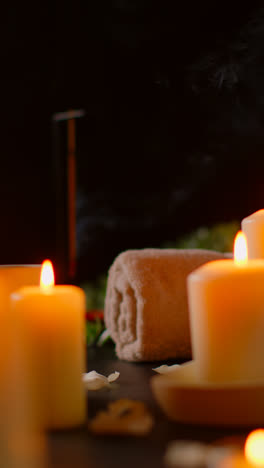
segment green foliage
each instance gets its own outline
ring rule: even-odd
[[[104,275],[99,277],[93,282],[88,282],[80,285],[85,292],[86,298],[86,311],[97,310],[103,310],[106,291],[107,277],[108,276]],[[104,323],[102,319],[96,316],[94,320],[86,320],[86,342],[89,347],[96,344],[99,338],[105,329]]]
[[[202,249],[215,250],[221,252],[233,252],[233,246],[234,238],[237,232],[240,228],[239,222],[233,221],[234,222],[218,224],[214,226],[210,227],[201,227],[189,234],[174,242],[167,242],[161,247],[168,248],[178,248],[185,249],[195,248]]]
[[[81,286],[85,293],[86,297],[86,310],[97,309],[103,309],[104,307],[104,303],[106,291],[107,279],[107,275],[103,275],[99,277],[93,282],[90,282],[82,284],[81,285]]]
[[[97,343],[98,340],[100,336],[105,329],[105,327],[103,321],[97,318],[95,321],[86,321],[86,342],[87,346],[91,346]]]

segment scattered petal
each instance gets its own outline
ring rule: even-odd
[[[165,374],[173,371],[179,367],[181,365],[177,364],[173,364],[175,365],[169,365],[171,366],[166,365],[162,365],[158,367],[151,369],[154,371],[160,374]]]
[[[193,468],[202,468],[219,466],[219,463],[225,458],[233,454],[238,453],[238,448],[234,446],[215,446],[195,441],[186,441],[174,441],[170,443],[165,454],[165,461],[168,466],[172,467]]]
[[[213,447],[209,447],[207,455],[206,463],[208,467],[214,467],[219,466],[220,463],[221,465],[222,460],[230,456],[232,456],[238,453],[239,453],[238,447],[232,446],[222,446],[216,447],[217,446]]]
[[[169,445],[165,454],[165,460],[166,464],[172,467],[180,466],[186,468],[192,468],[205,467],[207,459],[208,445],[199,442],[179,441],[172,441]]]
[[[118,378],[120,375],[120,373],[116,371],[115,372],[110,374],[107,378],[109,383],[111,383],[118,379]]]
[[[107,410],[101,411],[97,414],[95,418],[91,421],[90,426],[91,431],[97,434],[133,435],[140,436],[147,434],[153,428],[153,418],[143,403],[139,401],[125,399],[121,399],[109,404]]]
[[[91,371],[91,372],[84,374],[83,375],[83,381],[87,390],[97,390],[106,386],[109,384],[108,379],[104,376],[100,374],[95,371]]]
[[[101,334],[98,339],[97,344],[99,347],[104,345],[103,344],[110,338],[111,338],[110,331],[107,329],[105,329]]]
[[[104,375],[100,374],[95,371],[90,371],[90,372],[83,374],[83,381],[86,389],[89,390],[96,390],[100,389],[104,387],[109,387],[111,383],[115,381],[119,376],[120,374],[119,372],[115,372],[106,377]]]

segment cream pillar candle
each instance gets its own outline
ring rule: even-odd
[[[264,258],[264,209],[262,209],[243,219],[241,224],[242,226],[242,230],[247,237],[248,247],[248,251],[249,259]]]
[[[235,246],[235,260],[222,260],[210,262],[199,268],[189,275],[187,282],[193,357],[196,363],[197,375],[203,379],[215,382],[226,382],[264,379],[264,260],[239,260],[239,240]]]
[[[82,380],[82,375],[85,370],[85,348],[84,337],[85,297],[84,293],[79,287],[62,285],[54,287],[54,280],[46,277],[53,274],[49,264],[43,267],[42,282],[40,286],[22,288],[14,293],[11,297],[11,310],[13,318],[20,324],[24,344],[25,343],[31,383],[35,396],[36,408],[40,424],[49,429],[74,427],[83,424],[85,420],[85,395]]]
[[[43,434],[36,428],[34,416],[32,412],[30,395],[28,391],[26,373],[26,369],[24,357],[20,347],[20,336],[17,329],[17,324],[8,313],[8,311],[1,311],[0,316],[1,343],[0,352],[0,413],[1,417],[0,432],[0,458],[2,467],[19,468],[41,468],[44,449],[44,443]]]
[[[43,459],[44,445],[43,434],[36,429],[34,417],[31,406],[31,399],[27,385],[25,360],[22,352],[21,343],[21,338],[17,324],[10,313],[10,294],[19,287],[26,285],[37,285],[39,281],[41,265],[0,265],[0,324],[1,336],[0,359],[0,413],[1,417],[0,434],[0,442],[1,466],[13,468],[41,468]]]
[[[0,312],[7,309],[9,306],[10,298],[10,294],[14,291],[24,286],[29,285],[38,285],[40,277],[41,265],[0,265]]]

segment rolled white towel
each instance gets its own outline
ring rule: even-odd
[[[226,257],[223,253],[199,249],[143,249],[122,252],[115,260],[109,271],[105,304],[105,322],[112,338],[116,344],[116,353],[119,358],[130,361],[147,361],[164,360],[169,358],[178,359],[191,359],[191,347],[186,285],[186,279],[189,274],[204,263]]]

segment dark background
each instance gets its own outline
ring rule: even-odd
[[[231,2],[128,0],[98,0],[94,2],[56,2],[26,10],[24,4],[11,4],[2,14],[1,41],[1,127],[2,131],[0,200],[1,234],[0,263],[35,263],[48,256],[56,260],[56,215],[54,199],[52,137],[52,114],[70,109],[85,108],[86,118],[78,122],[77,142],[78,150],[78,188],[77,213],[78,257],[85,275],[90,278],[106,270],[116,254],[127,248],[158,246],[165,241],[174,239],[200,225],[242,218],[264,206],[263,185],[264,153],[264,16],[258,2]]]

